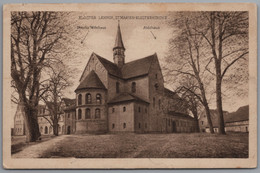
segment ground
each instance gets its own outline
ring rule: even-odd
[[[248,133],[232,133],[225,135],[209,134],[205,133],[177,134],[138,134],[128,133],[125,134],[82,135],[66,135],[55,137],[44,137],[45,141],[35,143],[23,146],[22,151],[12,151],[12,157],[17,158],[55,158],[64,157],[87,158],[248,158]],[[17,145],[16,139],[14,139],[11,145]]]

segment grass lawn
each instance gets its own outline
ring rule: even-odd
[[[21,151],[26,148],[33,145],[43,142],[47,141],[53,138],[55,136],[45,135],[43,136],[41,136],[41,141],[26,143],[26,136],[12,136],[11,141],[11,154],[14,154]]]
[[[67,135],[57,142],[56,142],[54,146],[47,148],[41,155],[42,158],[59,157],[91,158],[248,158],[248,133],[231,133],[226,135],[222,135],[202,133],[194,133],[188,134],[184,133],[172,134],[138,134],[128,133],[126,134],[115,134],[93,135]]]

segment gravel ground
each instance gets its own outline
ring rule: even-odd
[[[47,158],[71,157],[80,158],[248,158],[248,133],[234,133],[223,135],[200,133],[184,134],[186,133],[178,134],[138,134],[128,133],[126,134],[115,134],[93,135],[65,135],[54,138],[44,142],[27,147],[22,151],[12,155],[15,158],[36,158],[34,157]]]

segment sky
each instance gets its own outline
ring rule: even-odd
[[[70,50],[69,54],[63,60],[71,71],[72,79],[72,86],[66,89],[65,97],[71,98],[75,98],[75,94],[74,91],[79,84],[79,79],[90,57],[93,52],[113,62],[113,51],[112,51],[115,41],[118,23],[120,23],[122,38],[126,49],[125,54],[125,61],[128,62],[148,56],[157,53],[160,64],[164,64],[164,59],[167,55],[168,51],[168,45],[169,39],[175,36],[174,28],[170,28],[167,24],[168,20],[172,20],[167,13],[134,12],[129,13],[123,12],[98,12],[100,13],[94,12],[72,12],[64,22],[68,24],[69,37],[68,46]],[[241,106],[247,105],[248,103],[247,93],[241,96],[229,92],[223,96],[223,105],[224,109],[230,112],[235,111]],[[216,108],[214,96],[209,96],[211,101],[209,105],[212,110]],[[144,16],[157,16],[164,19],[140,19],[146,17]],[[238,83],[239,87],[237,88],[242,88],[242,90],[248,87],[246,83]],[[16,110],[15,105],[12,105],[14,115]],[[145,27],[154,27],[158,29],[145,29]],[[87,29],[91,26],[98,28],[96,29]],[[165,86],[171,89],[173,86]]]

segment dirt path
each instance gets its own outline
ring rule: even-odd
[[[64,135],[63,136],[59,136],[57,137],[44,142],[39,143],[28,147],[21,151],[12,155],[12,158],[40,158],[44,151],[45,151],[51,148],[54,148],[57,142],[58,142],[65,139],[65,138],[69,136]]]

